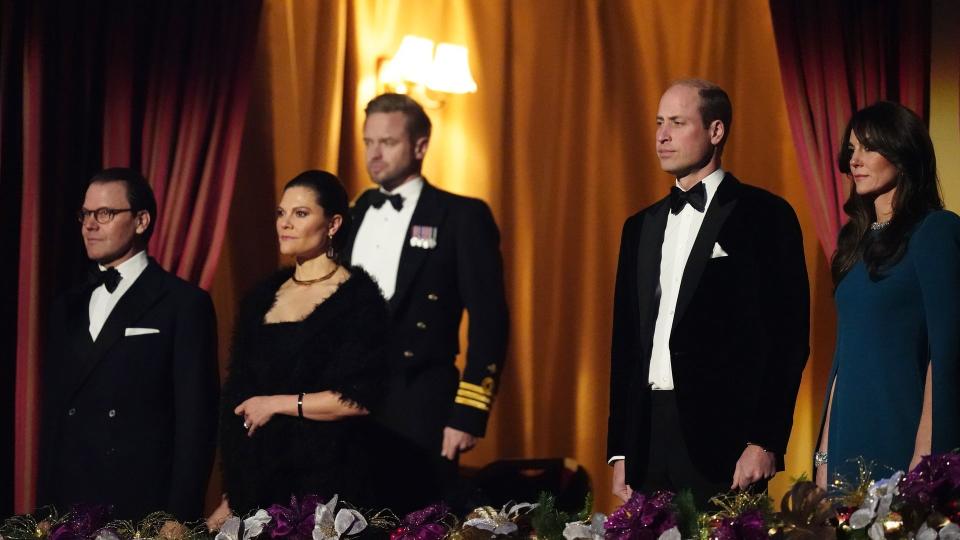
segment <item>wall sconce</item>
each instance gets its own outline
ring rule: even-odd
[[[477,85],[471,74],[468,61],[468,51],[466,47],[448,43],[439,43],[434,53],[434,41],[418,36],[407,35],[402,40],[399,48],[393,57],[389,59],[382,57],[378,59],[377,74],[377,84],[378,92],[393,92],[411,95],[423,103],[425,107],[440,108],[443,104],[442,94],[454,94],[473,93],[477,91]]]

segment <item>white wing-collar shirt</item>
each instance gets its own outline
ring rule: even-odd
[[[149,260],[146,251],[142,250],[116,267],[121,276],[121,279],[112,293],[107,290],[105,285],[101,285],[94,289],[89,300],[89,330],[92,340],[96,340],[110,314],[121,298],[134,283],[148,266]],[[106,270],[105,266],[99,265],[100,270]]]
[[[668,210],[668,214],[663,243],[661,247],[661,260],[659,282],[661,294],[654,334],[648,377],[648,382],[653,390],[670,390],[674,389],[669,344],[679,290],[687,260],[704,218],[716,191],[726,174],[722,169],[718,169],[703,179],[706,195],[704,211],[700,213],[687,203],[676,216]],[[621,455],[609,457],[609,465],[626,458]],[[678,180],[675,185],[680,188]]]
[[[386,194],[400,194],[403,198],[402,208],[398,211],[387,201],[379,209],[371,206],[367,209],[355,239],[351,259],[353,265],[361,267],[369,273],[379,286],[385,298],[389,300],[395,293],[400,258],[413,213],[423,189],[424,181],[422,177],[417,177],[404,183],[391,192],[380,187],[380,191]]]
[[[653,339],[653,344],[650,362],[648,382],[654,390],[672,390],[674,385],[669,344],[679,290],[687,261],[704,219],[716,192],[725,175],[724,171],[719,168],[702,180],[706,191],[705,211],[699,212],[687,203],[678,214],[668,213],[663,243],[661,249],[661,259],[659,281],[660,299]]]

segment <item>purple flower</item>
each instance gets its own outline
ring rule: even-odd
[[[449,513],[449,508],[441,502],[429,506],[423,509],[407,514],[399,527],[390,533],[390,540],[440,540],[446,535],[448,528],[442,521]]]
[[[936,506],[946,503],[948,498],[956,497],[960,491],[960,453],[952,452],[925,456],[917,466],[904,477],[899,488],[901,494],[905,500],[911,503],[918,503],[925,506]]]
[[[604,526],[606,540],[655,540],[664,532],[676,526],[677,518],[672,503],[673,493],[666,491],[657,492],[651,497],[647,497],[639,491],[634,491],[630,499],[606,519]]]
[[[768,537],[767,528],[762,513],[758,510],[751,510],[740,515],[734,518],[724,518],[714,523],[709,536],[710,540],[764,540]]]
[[[65,520],[51,529],[47,540],[84,540],[106,525],[109,521],[112,513],[112,507],[108,505],[94,505],[87,504],[73,506]]]
[[[297,496],[292,496],[289,507],[277,504],[272,505],[265,510],[272,519],[265,527],[271,538],[283,538],[291,540],[312,540],[312,534],[315,523],[315,511],[320,499],[315,495],[305,495],[298,501]]]

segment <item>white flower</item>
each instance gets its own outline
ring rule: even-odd
[[[882,523],[878,520],[872,524],[868,530],[868,535],[871,540],[884,540],[885,536],[885,532]]]
[[[852,529],[861,529],[869,525],[875,523],[868,533],[873,539],[875,534],[879,534],[879,539],[883,539],[883,530],[882,523],[889,513],[893,498],[898,492],[897,485],[904,473],[898,470],[890,478],[872,482],[868,488],[868,493],[860,507],[850,517],[849,522]],[[879,533],[874,530],[879,526]]]
[[[338,497],[335,494],[327,504],[318,504],[315,513],[315,527],[312,534],[313,540],[338,540],[345,535],[354,535],[367,528],[367,521],[359,511],[343,508],[334,515]]]
[[[960,527],[955,523],[950,523],[940,529],[939,534],[939,538],[942,540],[960,540]]]
[[[253,515],[242,521],[244,527],[243,540],[249,540],[258,536],[262,531],[265,525],[272,520],[266,510],[260,509]],[[214,540],[239,540],[239,531],[241,523],[241,518],[232,516],[224,522]],[[98,538],[95,540],[111,540]]]
[[[664,532],[659,536],[658,540],[681,540],[681,535],[677,526],[676,526]]]
[[[261,533],[266,524],[270,522],[272,518],[265,509],[259,509],[254,515],[247,518],[243,521],[244,529],[243,540],[248,540],[257,536]]]
[[[601,513],[596,513],[591,517],[591,521],[589,524],[581,522],[573,522],[567,523],[564,529],[563,534],[566,540],[603,540],[604,536],[604,531],[603,524],[607,517]]]
[[[490,532],[495,535],[508,535],[515,532],[519,529],[513,520],[524,513],[534,510],[538,505],[530,503],[521,503],[510,506],[511,503],[507,503],[503,507],[500,512],[492,515],[485,515],[464,521],[464,526],[472,527]],[[488,509],[492,513],[493,509]]]
[[[100,529],[97,533],[94,540],[120,540],[117,534],[113,530],[109,529]],[[2,536],[0,536],[0,540],[2,540]]]
[[[938,538],[938,534],[936,530],[931,528],[924,522],[920,527],[915,537],[915,540],[935,540]]]

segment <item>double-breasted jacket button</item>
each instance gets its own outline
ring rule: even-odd
[[[76,413],[76,409],[74,408],[70,408],[67,412],[68,416],[74,416]]]
[[[439,297],[437,294],[433,293],[429,293],[427,296],[428,300],[432,301],[436,301],[440,298]]]
[[[407,350],[403,352],[403,356],[406,358],[412,358],[414,355],[415,354],[411,351]]]
[[[427,327],[426,323],[422,321],[418,321],[416,324],[416,326],[418,329],[425,330]]]
[[[115,409],[112,409],[108,411],[108,416],[109,418],[113,418],[116,416],[116,412]]]

